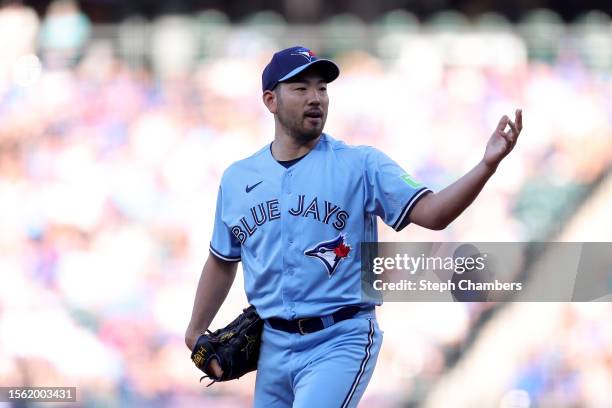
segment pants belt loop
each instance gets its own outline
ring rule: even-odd
[[[324,328],[325,328],[329,327],[335,323],[333,317],[334,316],[328,315],[324,316],[321,317],[321,318]]]

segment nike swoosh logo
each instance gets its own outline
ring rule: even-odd
[[[247,185],[245,190],[246,192],[247,193],[248,193],[254,189],[256,187],[263,182],[263,180],[251,186]]]

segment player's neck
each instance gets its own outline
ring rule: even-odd
[[[273,157],[279,161],[286,161],[295,159],[303,156],[310,152],[316,145],[320,139],[321,135],[314,139],[306,142],[302,142],[286,134],[277,132],[271,147]]]

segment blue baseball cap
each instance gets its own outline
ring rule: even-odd
[[[323,75],[326,82],[331,82],[339,76],[339,67],[333,62],[326,59],[320,59],[310,50],[301,46],[296,46],[276,52],[262,73],[262,91],[271,90],[280,82],[285,81],[296,76],[311,66],[316,66]]]

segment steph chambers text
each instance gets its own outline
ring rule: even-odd
[[[522,291],[522,282],[502,282],[498,280],[491,282],[477,282],[467,279],[460,280],[456,282],[450,280],[442,282],[434,282],[424,279],[417,281],[403,279],[396,282],[386,282],[380,279],[373,281],[373,289],[379,291],[410,291],[433,292],[462,291]]]

